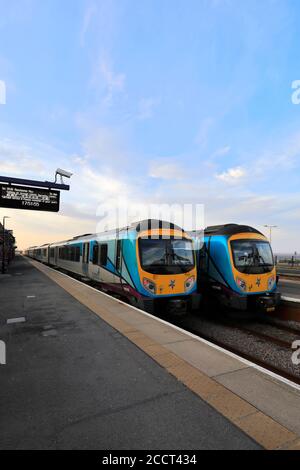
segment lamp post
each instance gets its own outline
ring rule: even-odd
[[[269,236],[270,242],[270,246],[272,243],[272,230],[273,228],[277,228],[279,226],[274,225],[270,225],[266,224],[265,226],[264,224],[264,227],[269,228],[270,234],[270,238]]]
[[[2,233],[3,238],[3,242],[2,259],[2,274],[6,273],[5,272],[5,219],[10,218],[9,216],[4,216],[3,219],[3,235]]]

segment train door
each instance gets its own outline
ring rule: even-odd
[[[122,279],[120,275],[122,270],[122,240],[118,239],[116,243],[116,249],[115,264],[116,270],[117,272],[120,277],[120,283],[122,287]]]
[[[83,274],[88,275],[89,260],[89,256],[90,246],[89,242],[87,242],[83,244],[83,248],[82,263],[82,268]]]
[[[55,247],[54,250],[55,250],[54,253],[54,264],[57,265],[58,263],[58,252],[59,248],[57,247]]]

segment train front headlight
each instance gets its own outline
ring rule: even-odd
[[[238,286],[241,290],[245,291],[247,290],[247,286],[245,281],[242,279],[237,277],[236,280],[236,282]]]
[[[145,278],[143,280],[143,287],[149,292],[153,294],[157,293],[156,292],[156,285],[152,280]]]
[[[192,276],[188,278],[185,282],[185,292],[187,292],[191,290],[194,286],[196,281],[195,278],[195,276]]]
[[[272,277],[268,278],[268,290],[272,290],[276,282],[276,280],[275,276],[270,276]]]

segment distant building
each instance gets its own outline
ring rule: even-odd
[[[0,222],[0,266],[2,266],[3,258],[3,246],[4,248],[4,256],[5,266],[6,266],[11,262],[15,255],[15,248],[16,250],[15,241],[15,237],[13,236],[13,232],[14,231],[5,229],[3,233],[3,226]],[[4,245],[3,242],[3,238],[4,240]]]

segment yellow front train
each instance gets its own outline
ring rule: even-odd
[[[155,307],[163,306],[169,311],[192,309],[198,309],[200,301],[200,296],[197,292],[197,276],[196,255],[193,241],[188,234],[184,232],[181,228],[173,224],[167,222],[148,220],[137,225],[136,230],[137,234],[136,239],[136,256],[141,297],[138,301],[138,303],[142,302],[144,308],[150,311],[155,310]]]
[[[91,280],[99,285],[104,291],[116,294],[126,299],[134,305],[153,313],[161,306],[166,311],[184,311],[188,308],[195,309],[199,304],[200,296],[197,292],[197,275],[196,258],[193,240],[179,227],[173,224],[159,220],[148,219],[134,224],[127,227],[95,234],[85,234],[71,239],[32,248],[27,251],[28,255],[40,261]]]
[[[201,292],[218,300],[221,304],[238,310],[273,311],[280,301],[280,295],[277,290],[276,270],[272,250],[268,240],[262,233],[252,227],[235,224],[209,227],[205,230],[204,243],[198,254],[198,263],[200,275],[199,283]]]

